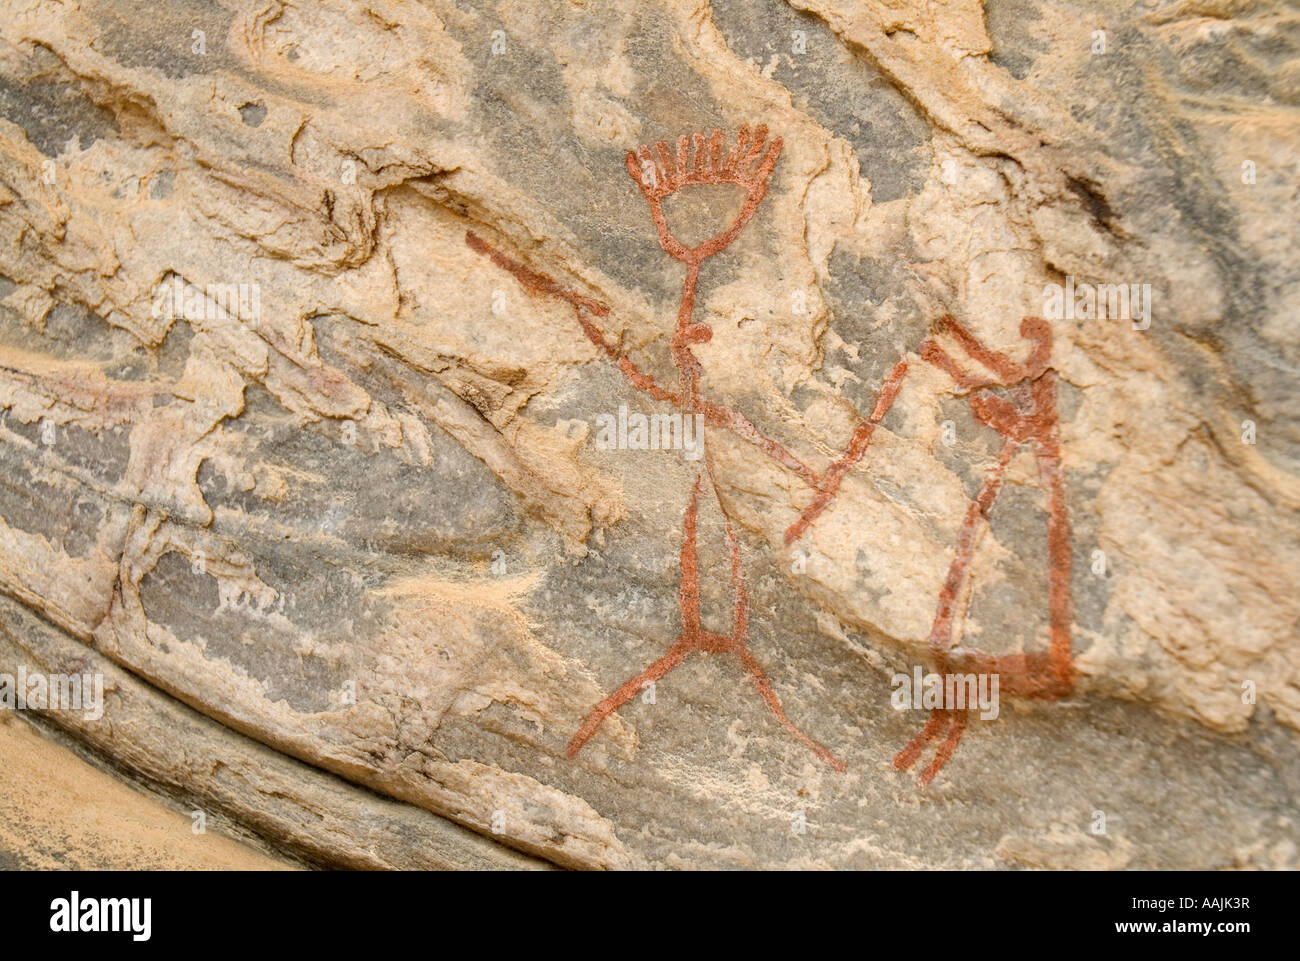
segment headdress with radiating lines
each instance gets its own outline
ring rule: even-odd
[[[760,125],[752,130],[744,125],[739,128],[735,145],[727,151],[723,132],[716,128],[707,138],[702,132],[679,137],[674,151],[664,140],[654,144],[654,152],[644,145],[626,155],[627,170],[645,195],[663,248],[669,255],[683,262],[696,264],[726,248],[752,217],[766,192],[768,182],[784,144],[778,135],[769,140],[766,125]],[[674,237],[663,214],[662,201],[685,186],[731,184],[744,189],[746,198],[739,215],[728,228],[694,247],[688,247]]]

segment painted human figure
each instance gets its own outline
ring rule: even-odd
[[[702,266],[711,257],[725,250],[751,220],[767,190],[767,183],[783,147],[780,137],[767,138],[767,129],[761,125],[752,132],[742,126],[735,145],[728,149],[721,130],[680,137],[673,152],[665,143],[656,144],[656,156],[646,146],[626,157],[627,168],[646,198],[662,249],[686,267],[677,321],[669,344],[678,377],[677,400],[684,413],[706,415],[699,393],[703,370],[691,347],[711,340],[712,329],[694,321],[695,296]],[[636,695],[646,685],[663,677],[693,652],[733,654],[773,714],[793,736],[837,770],[844,770],[841,762],[789,720],[775,691],[748,645],[748,598],[740,546],[729,519],[723,514],[725,539],[729,555],[733,600],[731,631],[722,634],[705,629],[701,618],[697,524],[701,493],[706,486],[716,503],[719,497],[707,430],[703,437],[703,458],[691,491],[684,518],[679,595],[681,633],[663,656],[613,692],[591,711],[569,743],[567,754],[574,756],[609,714]],[[663,201],[685,187],[729,183],[745,190],[742,208],[728,227],[701,243],[688,247],[673,235],[663,211]]]

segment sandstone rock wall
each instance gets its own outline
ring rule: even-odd
[[[528,855],[566,866],[1294,866],[1300,679],[1297,177],[1300,17],[1287,3],[733,0],[646,3],[146,2],[6,3],[0,21],[0,511],[1,669],[82,658],[121,679],[103,727],[51,718],[144,776],[202,796],[293,850],[339,864],[521,866]],[[708,425],[710,476],[698,520],[704,626],[725,634],[732,610],[727,527],[746,567],[750,648],[792,722],[845,765],[837,774],[774,718],[735,657],[693,656],[605,721],[574,760],[564,750],[593,705],[666,651],[678,636],[683,511],[700,465],[676,451],[601,450],[598,417],[673,410],[636,389],[582,330],[587,321],[648,378],[676,384],[670,345],[685,268],[665,254],[624,156],[640,144],[762,123],[784,144],[752,222],[701,270],[694,317],[712,336],[693,345],[704,394],[792,455],[784,464],[733,421]],[[1049,648],[1053,572],[1064,578],[1074,683],[1067,697],[1007,700],[997,721],[974,723],[951,760],[925,789],[892,762],[927,716],[891,708],[892,674],[934,664],[931,629],[968,512],[1004,443],[956,375],[928,358],[927,338],[973,370],[944,316],[1010,363],[1031,362],[1022,317],[1047,318],[1069,539],[1064,567],[1048,545],[1050,494],[1032,444],[1010,456],[956,600],[958,649],[1005,660]],[[1138,284],[1147,317],[1050,316],[1053,286]],[[903,358],[909,362],[896,399],[818,517],[786,543]],[[741,200],[721,185],[668,200],[668,221],[693,244],[735,215]],[[210,778],[195,760],[220,746],[279,759],[276,778]],[[324,791],[352,798],[328,828],[303,815]],[[381,853],[365,854],[371,816],[387,824]]]

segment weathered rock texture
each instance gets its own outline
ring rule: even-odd
[[[0,8],[0,422],[0,670],[99,670],[110,680],[104,719],[50,711],[48,719],[124,770],[245,826],[307,862],[364,866],[784,866],[1295,867],[1300,709],[1299,271],[1300,15],[1286,3],[969,0],[630,2],[2,2]],[[648,376],[677,389],[670,347],[685,268],[665,255],[624,155],[641,144],[760,122],[785,144],[752,222],[700,272],[694,316],[713,336],[693,343],[702,394],[786,448],[805,473],[716,423],[698,519],[703,628],[726,635],[733,604],[724,521],[734,531],[750,597],[748,646],[793,723],[844,763],[839,774],[778,723],[733,655],[693,656],[605,720],[573,760],[564,749],[597,701],[665,653],[684,630],[678,604],[683,516],[700,464],[675,451],[601,450],[597,417],[673,409],[636,390],[579,326],[582,317]],[[939,320],[946,315],[1017,365],[1031,355],[1021,318],[1046,313],[1045,287],[1070,283],[1150,284],[1150,327],[1113,317],[1049,316],[1068,538],[1064,567],[1047,546],[1051,500],[1030,445],[1016,452],[974,544],[955,610],[960,651],[1028,661],[1048,649],[1052,571],[1064,577],[1074,686],[1047,701],[1005,697],[998,720],[977,721],[928,787],[893,763],[928,715],[891,707],[891,675],[937,661],[927,640],[968,509],[1004,444],[973,401],[980,393],[921,354],[928,337],[973,370]],[[909,364],[896,399],[821,515],[786,543],[901,358]],[[690,244],[721,230],[741,205],[720,185],[669,198],[668,222]],[[522,267],[602,306],[578,310]]]

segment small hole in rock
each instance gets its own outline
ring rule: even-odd
[[[263,121],[267,113],[267,109],[263,103],[247,103],[239,108],[239,112],[244,123],[251,127],[258,127]]]

